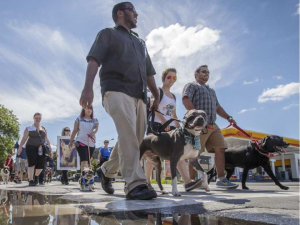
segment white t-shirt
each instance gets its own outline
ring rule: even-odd
[[[172,114],[173,112],[176,108],[176,100],[169,97],[165,94],[164,94],[162,99],[159,105],[158,111],[159,111],[166,115],[167,116],[162,116],[164,117],[166,121],[172,118]],[[162,123],[160,119],[156,116],[154,120],[154,122]],[[171,126],[175,126],[174,120],[170,125]],[[151,122],[151,117],[150,120]]]
[[[96,118],[92,119],[86,119],[82,117],[79,116],[76,120],[79,124],[79,129],[77,134],[76,141],[82,142],[83,144],[88,145],[91,147],[95,147],[95,143],[89,138],[88,138],[87,134],[90,134],[93,130],[95,126],[95,124],[97,124],[99,123],[97,119]],[[95,140],[96,142],[96,138],[94,135],[93,137]]]

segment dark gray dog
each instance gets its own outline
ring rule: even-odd
[[[201,110],[189,110],[184,117],[183,123],[183,127],[169,132],[164,132],[159,136],[152,135],[145,137],[143,141],[140,146],[140,156],[142,159],[144,152],[154,165],[157,175],[156,180],[160,189],[163,193],[165,192],[162,186],[161,181],[161,160],[169,160],[171,169],[172,181],[172,195],[176,196],[180,196],[177,187],[177,179],[176,170],[177,162],[185,159],[189,159],[190,164],[195,170],[200,172],[202,176],[202,187],[208,191],[207,175],[201,167],[197,159],[200,152],[199,150],[194,149],[193,145],[187,142],[185,138],[193,138],[195,141],[195,136],[200,136],[201,131],[206,125],[207,117],[205,112]]]
[[[288,190],[289,188],[281,184],[277,179],[273,173],[270,166],[269,155],[271,153],[277,153],[285,152],[284,149],[288,147],[289,143],[285,142],[282,137],[276,136],[268,136],[261,140],[256,143],[251,141],[248,145],[243,146],[234,148],[229,148],[225,150],[225,169],[227,173],[227,179],[229,180],[233,173],[236,166],[237,167],[244,168],[242,178],[242,189],[250,189],[246,185],[246,180],[248,175],[248,171],[255,168],[259,167],[263,167],[265,171],[280,188],[284,190]],[[216,174],[215,168],[212,168],[207,174],[209,178],[209,182]]]

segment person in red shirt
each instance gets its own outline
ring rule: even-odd
[[[10,175],[11,176],[13,169],[14,164],[13,159],[11,154],[9,154],[5,161],[4,167],[9,167]]]

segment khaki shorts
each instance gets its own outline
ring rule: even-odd
[[[201,149],[201,153],[205,151],[205,147],[207,151],[207,152],[212,153],[216,152],[213,150],[219,148],[223,148],[227,149],[227,145],[220,129],[217,125],[208,124],[207,126],[214,129],[204,128],[203,130],[201,136],[200,134]]]
[[[27,171],[28,163],[27,164],[27,159],[17,158],[16,159],[16,170],[19,172],[23,172],[23,173]]]

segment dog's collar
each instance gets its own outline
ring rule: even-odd
[[[179,127],[179,131],[184,137],[186,142],[192,145],[194,149],[199,150],[200,152],[201,148],[200,136],[196,136],[192,134],[189,133],[186,129],[180,128]]]
[[[92,179],[87,183],[84,177],[84,175],[82,178],[83,184],[88,185],[95,183],[94,182],[94,178]]]
[[[260,145],[257,140],[252,139],[251,142],[254,146],[255,144],[255,148],[258,152],[260,154],[268,158],[273,158],[274,156],[274,154],[272,153],[265,152],[263,148]]]

